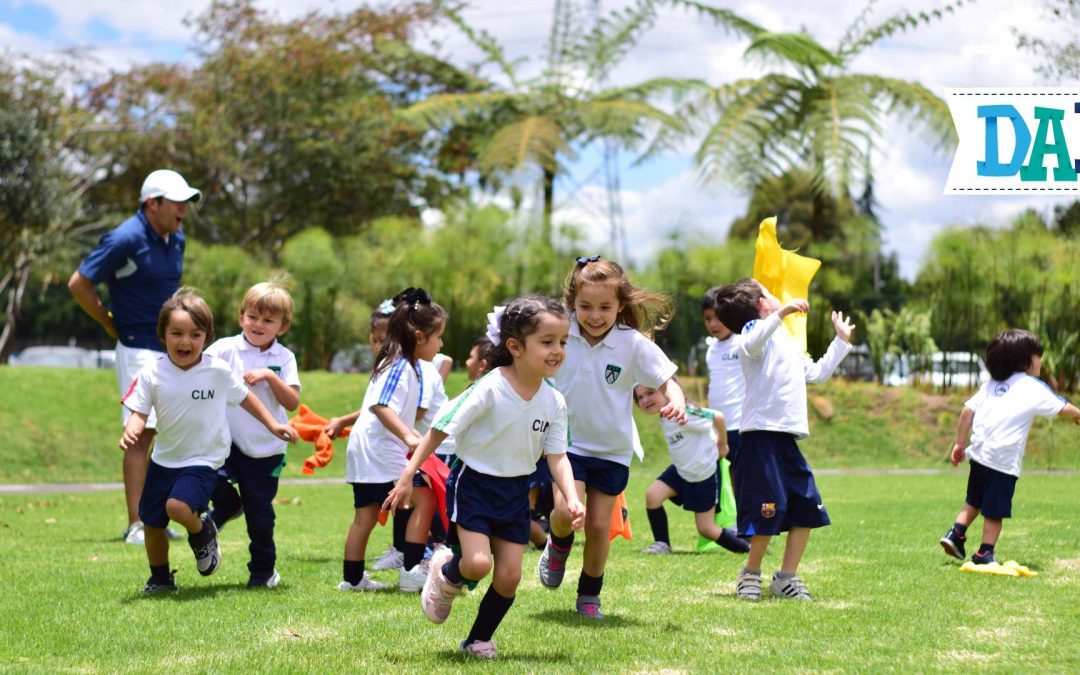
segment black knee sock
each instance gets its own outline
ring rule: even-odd
[[[953,526],[953,530],[957,532],[963,540],[966,534],[967,526],[963,525],[956,521]]]
[[[579,595],[599,596],[601,592],[604,578],[603,574],[597,577],[590,576],[582,571],[579,578],[577,593]]]
[[[201,546],[207,543],[210,539],[212,535],[211,528],[207,526],[205,521],[203,521],[202,527],[199,532],[188,535],[188,540],[191,545],[196,546]]]
[[[151,581],[155,583],[169,583],[172,579],[172,575],[169,570],[169,564],[167,563],[160,565],[150,565],[151,575]]]
[[[397,551],[404,552],[405,548],[406,532],[411,510],[398,508],[394,513],[392,526],[393,532],[393,537],[392,544]]]
[[[403,568],[407,570],[412,568],[422,561],[425,548],[425,543],[420,543],[404,542],[404,557]]]
[[[343,562],[343,580],[355,586],[361,582],[364,574],[365,560],[351,560],[345,559]]]
[[[466,644],[477,641],[489,641],[514,602],[515,596],[507,598],[499,594],[492,585],[488,589],[480,604],[477,616],[466,640]]]
[[[564,537],[556,535],[553,532],[550,536],[552,543],[562,549],[567,549],[573,546],[574,540],[574,532],[571,532],[570,534]]]
[[[727,528],[722,531],[720,536],[715,540],[717,544],[729,551],[737,553],[744,553],[749,551],[749,543],[744,539],[738,537],[737,532],[734,528]]]
[[[978,551],[978,555],[984,555],[988,553],[993,554],[995,546],[992,544],[982,543]]]
[[[666,513],[662,505],[654,509],[647,507],[647,516],[654,537],[654,541],[666,543],[670,545],[669,528]]]
[[[433,516],[430,528],[430,539],[432,543],[443,543],[446,541],[447,531],[443,524],[442,517],[437,513]]]
[[[451,583],[459,586],[463,584],[464,580],[460,572],[460,565],[461,555],[458,551],[451,559],[443,565],[442,570],[443,576]]]
[[[225,479],[219,477],[211,497],[211,503],[212,509],[210,513],[211,519],[220,530],[225,523],[237,515],[242,508],[242,500],[236,488]]]

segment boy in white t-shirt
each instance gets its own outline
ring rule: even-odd
[[[219,530],[231,519],[243,513],[250,542],[249,587],[275,588],[281,581],[276,568],[276,547],[274,539],[275,514],[272,502],[277,494],[280,474],[285,465],[286,444],[245,412],[231,408],[227,414],[232,443],[229,456],[219,473],[218,481],[211,499],[213,508],[210,515]],[[288,412],[298,408],[300,383],[294,354],[276,339],[290,330],[294,303],[287,289],[276,282],[262,282],[250,288],[243,298],[239,314],[242,334],[217,340],[205,352],[227,362],[235,375],[240,376],[280,424],[288,423]]]
[[[970,465],[966,500],[952,528],[938,541],[948,554],[961,559],[965,558],[966,530],[981,512],[984,520],[982,544],[971,560],[976,564],[991,564],[995,562],[994,549],[1002,527],[1002,519],[1011,517],[1012,498],[1020,472],[1027,438],[1035,417],[1065,416],[1080,424],[1080,410],[1055,393],[1040,379],[1043,349],[1037,335],[1021,329],[1009,329],[995,336],[987,347],[986,361],[991,377],[965,405],[960,415],[956,440],[950,453],[954,467],[967,455]]]
[[[201,518],[217,480],[217,471],[229,456],[230,438],[225,409],[238,405],[259,420],[276,437],[292,442],[297,436],[290,426],[278,422],[226,363],[203,353],[204,344],[213,337],[213,317],[207,304],[196,295],[182,288],[162,306],[156,330],[168,356],[142,368],[121,402],[131,411],[119,444],[124,451],[137,444],[152,408],[157,414],[157,433],[139,505],[139,515],[145,526],[145,546],[152,575],[143,589],[144,593],[178,590],[169,567],[169,546],[165,528],[171,519],[186,528],[200,575],[214,574],[221,560],[214,523],[206,515]]]
[[[794,299],[784,305],[756,280],[746,278],[719,289],[715,305],[717,317],[734,333],[746,386],[741,422],[741,446],[733,477],[739,534],[752,540],[746,566],[740,572],[737,585],[737,598],[754,601],[761,598],[761,564],[771,537],[788,532],[781,569],[773,575],[769,591],[777,597],[804,600],[812,599],[797,571],[812,529],[830,524],[812,472],[795,441],[809,436],[806,384],[826,381],[849,351],[854,325],[839,312],[831,312],[836,335],[825,355],[815,363],[780,325],[788,314],[810,310],[806,299]]]
[[[713,341],[709,344],[706,353],[707,376],[708,380],[707,401],[709,408],[721,412],[725,418],[728,450],[727,460],[733,465],[737,459],[740,441],[741,414],[746,385],[739,358],[739,351],[733,333],[718,318],[715,311],[715,297],[721,287],[717,286],[710,289],[700,300],[704,324]]]

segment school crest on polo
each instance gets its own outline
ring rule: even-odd
[[[607,364],[605,372],[605,380],[609,385],[613,385],[619,378],[621,374],[622,368],[612,364]]]

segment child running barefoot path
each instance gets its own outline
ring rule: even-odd
[[[344,427],[352,425],[346,453],[346,480],[353,488],[355,514],[345,540],[342,582],[338,589],[345,591],[368,591],[388,589],[388,585],[371,580],[364,574],[367,544],[383,503],[420,441],[414,429],[422,384],[419,360],[429,360],[439,351],[447,314],[424,289],[408,288],[393,299],[395,307],[389,319],[387,338],[376,358],[376,364],[359,411],[329,421],[325,430],[332,439],[338,436]],[[399,589],[408,592],[419,592],[426,577],[426,567],[421,564],[432,517],[436,508],[436,498],[419,471],[410,477],[419,488],[412,493],[412,515],[408,518],[402,568],[399,575]]]
[[[1041,372],[1043,348],[1039,338],[1026,330],[1010,329],[995,336],[986,349],[986,362],[992,378],[965,405],[960,415],[956,440],[951,452],[951,460],[954,467],[967,456],[970,465],[965,502],[952,527],[939,541],[947,553],[961,560],[965,558],[966,530],[981,513],[983,520],[982,545],[972,556],[974,564],[991,564],[995,562],[994,550],[1005,518],[1011,517],[1012,498],[1021,469],[1028,434],[1036,416],[1050,417],[1061,415],[1080,425],[1080,409],[1054,393],[1039,377]]]
[[[594,257],[580,258],[566,280],[565,302],[572,310],[565,361],[556,374],[556,387],[566,397],[571,441],[567,451],[574,476],[575,492],[557,489],[550,524],[550,535],[537,567],[540,583],[548,589],[558,589],[564,578],[566,562],[573,546],[572,515],[568,507],[574,497],[586,504],[585,539],[582,568],[578,583],[576,609],[580,616],[602,619],[600,595],[610,546],[610,520],[616,499],[627,487],[630,461],[639,442],[632,415],[633,391],[636,382],[661,390],[669,402],[660,409],[660,416],[686,424],[684,392],[672,378],[678,367],[640,330],[651,331],[665,327],[672,311],[667,297],[633,286],[619,264]]]
[[[219,531],[231,519],[243,514],[250,542],[249,587],[275,588],[282,580],[276,568],[276,547],[274,539],[275,514],[273,503],[278,491],[280,473],[284,467],[287,445],[246,414],[231,408],[226,414],[233,443],[229,456],[221,470],[212,498],[211,518]],[[209,347],[206,353],[219,358],[229,364],[234,374],[240,377],[280,424],[288,423],[288,411],[296,410],[299,404],[300,382],[294,354],[276,339],[289,331],[293,310],[292,299],[286,287],[274,282],[263,282],[255,285],[245,293],[239,313],[240,335],[220,339]]]
[[[229,455],[230,439],[226,408],[239,405],[260,422],[276,437],[293,443],[297,437],[290,426],[278,422],[226,363],[202,352],[207,341],[213,339],[213,317],[205,301],[183,288],[165,302],[159,314],[157,333],[168,355],[140,370],[122,402],[131,412],[119,443],[124,450],[134,446],[143,432],[150,409],[157,410],[157,435],[139,505],[140,519],[145,523],[145,544],[151,575],[143,590],[147,593],[178,590],[169,567],[169,544],[165,529],[170,519],[185,527],[200,575],[213,575],[221,561],[213,520],[199,515],[205,510],[217,480],[217,472]]]
[[[797,571],[809,538],[810,530],[830,523],[810,468],[795,441],[809,436],[806,383],[825,382],[849,351],[854,325],[835,310],[831,316],[837,335],[823,357],[814,363],[780,326],[783,318],[795,312],[807,312],[810,304],[802,298],[782,304],[755,279],[743,279],[716,292],[715,311],[720,321],[738,335],[734,337],[747,386],[741,420],[741,445],[733,476],[739,535],[752,538],[748,560],[738,578],[737,597],[748,601],[761,599],[761,564],[771,537],[788,532],[781,569],[772,578],[769,591],[778,597],[806,600],[812,599]]]
[[[574,492],[572,471],[566,457],[567,413],[563,397],[545,378],[553,376],[564,358],[568,321],[563,307],[549,298],[525,297],[493,312],[489,336],[495,348],[491,370],[461,395],[444,406],[383,505],[386,509],[410,502],[416,470],[448,436],[456,437],[454,483],[450,517],[458,544],[434,553],[421,598],[423,612],[434,623],[444,623],[456,597],[494,570],[492,582],[480,604],[473,626],[459,647],[466,655],[489,659],[497,657],[493,634],[513,604],[521,576],[522,558],[530,534],[529,477],[540,457],[545,455],[556,484],[570,496],[566,506],[572,528],[579,528],[586,512]]]

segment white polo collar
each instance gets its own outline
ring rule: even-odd
[[[625,335],[629,335],[629,332],[634,330],[617,323],[596,346],[603,346],[610,349],[618,349],[625,340]],[[592,348],[594,345],[589,345],[588,341],[581,335],[580,326],[575,314],[571,314],[571,323],[568,334],[585,342],[586,346]]]
[[[281,346],[276,337],[269,347],[265,351],[256,346],[251,344],[242,333],[236,337],[238,337],[243,351],[254,351],[260,353],[266,353],[277,357],[280,354]]]

